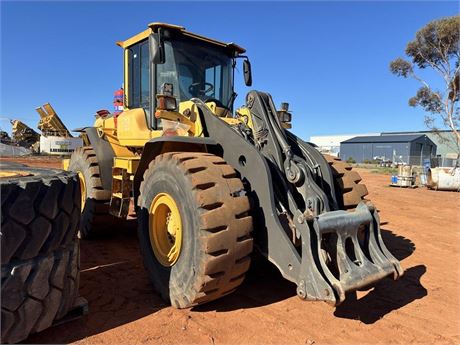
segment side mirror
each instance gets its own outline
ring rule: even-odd
[[[164,44],[164,43],[161,39],[160,35],[157,33],[153,33],[149,38],[149,44],[150,62],[154,64],[161,64],[165,63]]]
[[[252,78],[251,65],[249,59],[246,58],[243,62],[243,68],[245,85],[247,86],[251,86],[252,84]]]

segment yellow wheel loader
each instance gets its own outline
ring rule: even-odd
[[[259,91],[248,92],[245,106],[235,110],[234,71],[238,61],[242,58],[245,83],[250,86],[252,82],[251,66],[244,49],[233,43],[225,43],[186,31],[184,27],[160,23],[151,23],[146,30],[118,44],[124,52],[124,111],[115,115],[100,114],[93,126],[80,129],[86,146],[76,150],[65,166],[79,174],[84,199],[80,231],[82,237],[91,237],[98,223],[109,216],[127,218],[132,203],[138,220],[138,236],[144,263],[155,289],[175,307],[184,308],[211,301],[234,291],[242,282],[248,269],[254,247],[276,266],[284,277],[297,285],[297,295],[303,299],[325,301],[335,306],[344,300],[346,292],[369,286],[388,276],[397,278],[403,274],[400,264],[385,247],[380,232],[378,215],[373,205],[363,197],[368,193],[359,175],[338,159],[322,155],[312,146],[290,132],[291,116],[286,102],[277,110],[270,95]]]

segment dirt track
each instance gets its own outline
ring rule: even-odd
[[[367,170],[359,170],[370,192],[370,196],[380,211],[384,239],[388,247],[403,264],[405,276],[398,281],[386,280],[370,291],[360,292],[356,301],[351,299],[335,309],[323,303],[303,302],[296,297],[294,285],[282,279],[275,269],[262,261],[256,263],[242,287],[235,293],[221,300],[190,310],[179,310],[169,307],[152,291],[140,258],[136,241],[135,224],[122,224],[116,229],[106,229],[106,233],[100,240],[82,241],[80,294],[88,299],[90,312],[86,317],[31,336],[27,341],[31,343],[186,343],[215,344],[231,343],[260,344],[412,344],[419,343],[460,344],[460,221],[459,217],[460,194],[451,192],[437,192],[424,189],[402,189],[387,187],[389,176],[371,173]]]

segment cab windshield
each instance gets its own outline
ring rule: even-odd
[[[161,86],[165,83],[169,83],[173,84],[174,90],[174,95],[180,102],[188,100],[192,98],[198,98],[204,101],[215,101],[217,105],[227,108],[231,107],[233,88],[232,58],[226,50],[194,40],[174,40],[164,42],[165,52],[165,64],[157,64],[156,83],[156,90],[158,94],[161,90]]]

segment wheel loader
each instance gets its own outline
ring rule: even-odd
[[[344,301],[346,293],[371,286],[389,275],[396,279],[403,274],[399,261],[388,251],[382,239],[378,214],[373,204],[365,198],[367,190],[358,174],[338,159],[323,155],[314,147],[289,131],[292,116],[286,103],[277,109],[270,94],[251,90],[246,96],[244,106],[235,110],[234,70],[242,60],[245,85],[252,86],[251,64],[243,48],[233,43],[225,43],[186,31],[184,27],[161,23],[151,23],[145,31],[117,44],[123,49],[124,65],[124,110],[118,114],[99,112],[93,126],[78,129],[83,135],[85,146],[77,149],[64,165],[79,175],[82,193],[81,237],[91,237],[101,222],[106,222],[108,217],[127,218],[132,204],[138,221],[138,237],[143,261],[154,288],[163,298],[177,308],[186,308],[211,301],[233,292],[242,282],[249,267],[253,250],[257,250],[278,268],[284,278],[296,284],[298,296],[303,299],[321,301],[336,305]]]

